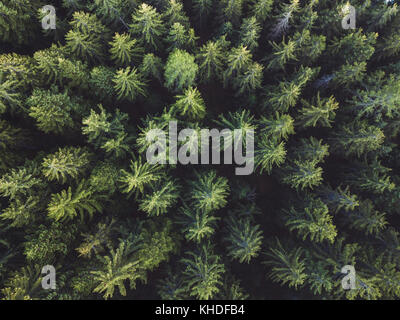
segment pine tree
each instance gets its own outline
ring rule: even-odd
[[[374,151],[380,147],[384,141],[385,137],[381,129],[375,126],[369,125],[365,122],[360,122],[342,126],[333,134],[331,147],[333,151],[338,152],[346,156],[355,155],[358,157],[370,151]]]
[[[2,175],[0,182],[0,196],[7,197],[12,200],[17,199],[24,199],[30,196],[37,195],[45,186],[43,181],[40,175],[40,169],[36,163],[32,162],[20,167],[11,169],[10,171]]]
[[[12,110],[16,110],[20,105],[21,107],[21,97],[19,93],[14,91],[16,86],[17,88],[18,81],[16,80],[9,80],[5,79],[5,77],[4,73],[0,71],[0,114],[5,113],[9,108]]]
[[[186,266],[183,273],[186,279],[185,284],[189,291],[190,296],[193,296],[201,300],[206,300],[211,299],[220,291],[219,287],[222,283],[222,275],[225,271],[224,265],[220,262],[221,258],[213,253],[213,249],[208,243],[199,248],[199,252],[187,252],[188,258],[182,259],[182,263]]]
[[[294,128],[294,120],[290,115],[286,114],[279,114],[277,111],[274,118],[267,118],[262,115],[259,121],[261,133],[262,131],[267,137],[276,139],[278,140],[283,139],[287,140],[290,135],[295,133]]]
[[[256,17],[259,22],[264,22],[268,17],[272,9],[273,1],[274,0],[253,0],[250,2],[252,2],[251,6],[252,14]]]
[[[314,187],[319,186],[322,182],[322,173],[323,171],[321,167],[317,167],[317,162],[308,160],[307,161],[293,160],[283,167],[283,171],[282,182],[289,185],[297,190],[303,190],[307,188],[313,189]]]
[[[167,7],[164,14],[164,17],[167,22],[168,26],[172,26],[176,23],[178,23],[187,28],[189,25],[189,20],[185,13],[183,9],[183,5],[180,0],[168,0],[167,3]]]
[[[362,231],[367,235],[372,234],[378,234],[383,231],[388,223],[386,218],[386,214],[375,210],[373,204],[369,199],[365,201],[361,202],[357,208],[350,212],[348,219],[351,228]]]
[[[19,128],[13,126],[5,120],[0,120],[0,172],[9,169],[14,166],[21,164],[22,161],[21,150],[27,142],[29,142],[28,136],[28,132]],[[17,155],[17,149],[19,152]]]
[[[172,91],[176,92],[181,91],[185,88],[193,86],[195,82],[198,70],[198,66],[195,62],[195,57],[187,52],[183,50],[175,49],[169,56],[165,68],[164,76],[165,80],[165,86]]]
[[[230,22],[235,25],[238,24],[242,15],[243,5],[244,0],[234,0],[230,1],[228,0],[224,0],[220,2],[223,7],[223,17]]]
[[[51,181],[56,180],[59,182],[64,183],[71,179],[77,179],[87,168],[90,162],[90,154],[85,149],[77,147],[68,147],[64,148],[59,148],[57,152],[49,155],[43,159],[42,166],[42,170],[43,174],[47,179]]]
[[[324,158],[326,158],[329,154],[328,149],[329,151],[329,145],[323,144],[323,140],[318,140],[313,137],[309,137],[311,138],[306,138],[300,139],[297,145],[290,148],[290,153],[300,159],[308,161],[314,161],[318,163],[324,162]]]
[[[190,193],[190,198],[194,207],[200,210],[208,212],[219,209],[223,207],[227,204],[227,198],[230,189],[226,178],[222,177],[217,177],[216,171],[210,171],[206,173],[196,173],[196,179],[189,182],[191,188]]]
[[[138,61],[144,51],[138,44],[137,39],[131,39],[130,35],[125,33],[122,34],[116,33],[115,34],[111,43],[110,54],[111,52],[111,57],[118,65],[122,66],[126,66],[130,65],[134,61]]]
[[[142,76],[136,68],[128,67],[124,69],[119,69],[113,80],[114,84],[114,88],[118,94],[116,98],[121,99],[125,98],[133,102],[139,95],[146,96],[145,84],[144,80]]]
[[[262,240],[263,239],[262,232],[260,229],[260,225],[253,224],[249,218],[245,219],[239,219],[231,218],[228,222],[227,226],[228,234],[225,238],[225,240],[228,244],[227,248],[228,254],[233,259],[239,260],[240,264],[244,262],[249,263],[253,258],[257,257],[261,248]]]
[[[27,241],[24,244],[24,254],[28,261],[39,263],[41,267],[47,263],[51,264],[56,262],[58,257],[59,258],[67,255],[69,246],[74,239],[74,235],[76,231],[76,226],[64,226],[54,221],[49,227],[42,224],[38,226],[37,230],[26,238]]]
[[[112,119],[112,115],[106,111],[101,104],[97,106],[101,113],[97,113],[93,108],[90,112],[90,115],[82,121],[84,126],[82,129],[83,134],[88,135],[88,141],[93,144],[98,148],[105,142],[104,135],[109,134],[107,135],[116,136],[121,133],[123,133],[124,126],[128,118],[128,114],[122,113],[117,109],[114,118]]]
[[[270,174],[274,166],[278,167],[284,163],[286,159],[287,152],[285,148],[285,144],[283,141],[279,142],[275,139],[270,139],[267,135],[263,135],[257,142],[257,146],[254,154],[255,156],[255,165],[259,168],[261,173],[265,171]]]
[[[352,211],[359,206],[359,202],[357,199],[357,195],[350,193],[349,186],[346,186],[344,189],[340,186],[333,190],[330,186],[324,186],[318,190],[318,193],[321,198],[328,206],[334,213],[338,213],[342,209],[346,212]]]
[[[253,50],[258,47],[258,40],[260,36],[261,28],[260,24],[257,21],[255,17],[249,17],[251,18],[244,19],[242,24],[240,28],[240,38],[239,42],[250,50]]]
[[[226,84],[231,81],[238,75],[242,73],[251,64],[252,60],[252,55],[250,51],[246,46],[242,45],[236,48],[232,48],[228,56],[226,61],[227,65],[227,69],[223,72],[224,83]]]
[[[319,199],[310,199],[305,205],[305,207],[298,210],[293,207],[288,211],[286,213],[286,225],[289,227],[290,231],[296,230],[303,239],[303,240],[309,237],[311,241],[321,242],[327,240],[333,243],[337,234],[336,228],[332,221],[332,217],[329,213],[328,207]]]
[[[161,83],[162,82],[163,68],[162,62],[160,58],[151,53],[149,53],[144,56],[143,61],[139,68],[140,72],[145,78],[149,78],[152,77],[156,79]]]
[[[89,86],[93,93],[97,97],[102,101],[106,100],[113,100],[115,93],[113,86],[114,86],[113,80],[115,73],[113,69],[108,67],[102,66],[97,66],[92,69],[90,73]]]
[[[247,67],[243,72],[234,79],[233,84],[235,89],[237,90],[238,94],[246,93],[250,93],[261,87],[263,76],[263,66],[255,61]]]
[[[164,33],[164,27],[162,19],[160,14],[156,10],[156,9],[149,5],[144,3],[143,2],[132,16],[132,24],[129,25],[131,33],[136,36],[140,38],[146,48],[156,50],[160,48],[161,39]]]
[[[205,26],[207,21],[208,21],[210,13],[212,12],[213,5],[213,1],[211,0],[194,0],[193,3],[193,10],[195,13],[195,17],[200,27],[200,29],[204,26]]]
[[[223,47],[219,41],[209,41],[201,47],[199,52],[196,58],[199,63],[199,67],[200,77],[203,82],[209,82],[220,78],[223,70],[224,59],[223,54]]]
[[[41,5],[41,2],[34,2],[26,0],[19,1],[9,0],[4,0],[0,5],[0,12],[3,12],[0,16],[0,39],[6,43],[29,44],[40,32],[35,20],[35,14]]]
[[[71,129],[74,125],[71,113],[76,108],[78,108],[71,99],[66,92],[62,93],[53,92],[48,90],[34,89],[33,93],[26,101],[28,106],[30,107],[29,111],[29,115],[36,120],[38,128],[46,133],[52,132],[58,134],[64,133],[66,131]]]
[[[316,99],[313,100],[312,104],[308,103],[306,100],[302,100],[302,103],[305,107],[300,110],[299,124],[304,128],[311,127],[309,126],[315,127],[318,125],[325,127],[330,127],[335,117],[335,110],[338,109],[339,105],[335,100],[336,99],[332,96],[328,99],[321,100],[319,92],[318,93]]]
[[[131,161],[130,168],[130,172],[123,169],[121,171],[121,176],[120,181],[123,188],[121,192],[126,193],[130,196],[135,193],[136,198],[140,193],[144,193],[144,187],[152,184],[159,181],[162,178],[163,174],[162,174],[159,166],[152,165],[146,162],[142,164],[140,157],[136,162]]]
[[[284,285],[286,284],[290,287],[298,287],[304,285],[307,278],[307,274],[305,272],[305,261],[302,255],[302,249],[299,247],[292,248],[291,250],[284,248],[277,238],[276,243],[276,247],[271,248],[266,254],[267,259],[264,263],[271,268],[269,275],[271,279],[275,282],[279,282]]]
[[[176,102],[174,105],[180,112],[181,115],[185,115],[187,114],[190,119],[195,120],[202,119],[205,115],[206,111],[204,101],[202,98],[200,93],[197,88],[189,87],[183,91],[183,95],[176,95]]]
[[[185,205],[180,211],[180,217],[177,224],[181,225],[181,229],[184,234],[186,239],[190,241],[194,241],[200,243],[203,239],[207,239],[215,233],[216,225],[218,218],[210,214],[203,210],[194,210]]]
[[[93,276],[97,286],[93,290],[94,293],[104,293],[103,297],[106,299],[114,297],[115,286],[119,288],[119,292],[122,296],[126,296],[126,288],[124,282],[129,279],[131,289],[135,287],[135,281],[141,278],[141,274],[137,272],[138,261],[130,261],[129,257],[131,248],[131,243],[121,241],[117,249],[111,249],[109,256],[104,256],[102,260],[103,264],[103,268],[100,270],[92,271]]]
[[[177,201],[179,197],[179,185],[173,180],[167,180],[167,181],[151,187],[151,191],[142,198],[139,202],[139,209],[145,212],[150,216],[158,216],[167,212],[169,208],[173,207]]]
[[[276,23],[270,32],[269,37],[273,39],[275,39],[286,33],[290,27],[290,23],[293,18],[294,13],[299,10],[299,0],[291,0],[290,3],[285,3],[281,5],[280,11],[281,11],[280,15],[279,15]]]
[[[98,19],[95,15],[81,11],[73,13],[73,19],[70,23],[72,29],[65,35],[66,45],[66,50],[78,58],[91,61],[101,61],[103,57],[104,48],[102,44],[102,40],[107,37],[106,34],[107,30]]]
[[[84,214],[88,213],[90,217],[96,212],[102,212],[103,208],[99,201],[99,197],[86,187],[84,181],[82,181],[73,192],[71,187],[58,193],[51,195],[51,200],[48,205],[48,216],[56,221],[60,221],[71,220],[79,214],[82,220],[84,218]]]

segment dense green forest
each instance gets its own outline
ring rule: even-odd
[[[396,1],[360,0],[345,1],[323,0],[106,0],[84,1],[0,0],[0,299],[234,299],[396,299],[400,297],[400,97],[400,14]],[[254,172],[248,175],[236,175],[237,164],[148,163],[146,155],[152,142],[147,138],[156,129],[167,131],[171,121],[176,121],[179,129],[190,128],[196,133],[208,129],[254,131]],[[42,267],[50,265],[56,269],[56,289],[42,288]],[[353,266],[356,273],[355,288],[343,289],[343,266]],[[197,133],[177,144],[191,148],[199,144]],[[355,7],[355,28],[344,28],[351,7]],[[55,18],[55,28],[44,28],[50,18]],[[43,9],[48,4],[56,9],[55,16]]]

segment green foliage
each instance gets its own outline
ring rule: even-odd
[[[347,156],[351,155],[355,155],[359,157],[363,154],[378,149],[383,143],[385,138],[384,134],[381,129],[377,127],[369,125],[365,122],[358,122],[360,123],[349,125],[343,125],[337,132],[333,134],[332,142],[332,148],[335,152],[339,152]]]
[[[132,61],[137,61],[140,57],[144,50],[138,45],[137,39],[131,39],[130,35],[125,33],[123,34],[115,33],[111,45],[110,51],[112,59],[119,65],[124,66],[130,65]]]
[[[228,195],[230,190],[227,179],[223,177],[218,177],[215,171],[210,171],[206,173],[196,173],[196,180],[189,181],[190,187],[190,198],[194,207],[200,210],[208,212],[224,207],[227,203],[226,199]]]
[[[124,157],[127,154],[131,154],[131,149],[130,142],[132,141],[133,137],[126,132],[126,123],[129,118],[127,114],[123,113],[116,109],[113,116],[109,113],[106,112],[102,105],[99,105],[100,114],[97,113],[92,109],[89,116],[82,121],[83,125],[82,129],[82,133],[88,136],[88,142],[92,144],[98,149],[102,149],[109,155],[116,158]]]
[[[304,128],[311,126],[315,127],[318,125],[326,127],[331,127],[331,123],[332,123],[335,116],[335,111],[339,106],[335,100],[333,96],[328,99],[320,100],[320,94],[318,93],[316,98],[311,105],[305,99],[301,102],[306,106],[300,110],[301,114],[299,118],[300,119],[299,124]]]
[[[287,284],[291,287],[295,287],[302,286],[305,282],[307,278],[307,274],[305,272],[305,261],[302,257],[302,250],[300,247],[289,249],[284,248],[278,239],[276,242],[276,247],[271,248],[266,254],[267,259],[264,263],[270,267],[270,271],[269,275],[274,282],[279,282],[283,284]]]
[[[169,89],[173,91],[181,91],[186,88],[193,86],[195,82],[198,70],[198,66],[195,62],[195,57],[187,52],[183,50],[175,49],[169,56],[165,68],[164,76],[165,80],[165,86]]]
[[[141,278],[141,274],[137,272],[137,266],[140,261],[130,261],[129,256],[132,249],[132,244],[129,242],[125,242],[121,241],[117,249],[111,249],[109,256],[103,257],[103,268],[100,270],[92,271],[96,285],[93,291],[95,293],[104,293],[103,297],[107,299],[114,296],[115,287],[119,288],[119,293],[123,296],[125,296],[127,292],[123,281],[129,280],[130,284],[130,288],[134,288],[136,280]]]
[[[204,82],[209,82],[213,80],[220,79],[223,70],[224,58],[222,53],[223,48],[220,41],[209,41],[201,47],[200,51],[197,55],[196,59],[198,60],[199,64],[199,69],[201,80]]]
[[[283,168],[284,174],[282,178],[282,182],[289,185],[297,190],[303,190],[306,188],[313,188],[320,185],[322,181],[322,173],[323,171],[321,167],[317,167],[317,162],[308,160],[304,161],[294,160],[289,163]]]
[[[74,125],[71,113],[77,107],[68,95],[67,92],[63,93],[53,93],[52,91],[46,90],[35,89],[30,97],[26,101],[29,107],[29,115],[36,120],[37,126],[38,128],[46,133],[50,133],[51,132],[60,134],[66,132],[66,130],[71,129]]]
[[[227,226],[228,230],[228,234],[226,238],[228,255],[242,263],[244,262],[249,263],[253,258],[257,257],[260,250],[263,237],[262,232],[259,225],[254,225],[249,218],[245,219],[239,219],[231,218],[228,222]]]
[[[140,159],[136,161],[131,161],[130,168],[130,172],[123,169],[121,171],[121,176],[120,181],[123,188],[121,192],[126,193],[130,196],[135,193],[137,197],[139,193],[144,193],[144,186],[149,186],[156,182],[160,181],[163,175],[162,174],[159,166],[152,165],[146,162],[144,164]]]
[[[60,221],[70,220],[76,217],[79,213],[82,220],[84,218],[84,214],[88,213],[90,217],[96,212],[102,212],[102,207],[97,196],[89,189],[85,185],[82,181],[73,192],[71,187],[58,193],[51,195],[51,200],[48,206],[48,216],[56,221]]]
[[[59,182],[64,183],[69,179],[77,179],[86,169],[89,164],[90,160],[89,161],[90,154],[85,150],[81,148],[77,147],[68,147],[61,149],[60,147],[57,152],[50,155],[43,159],[42,165],[43,169],[42,170],[43,174],[47,179],[51,181],[56,180]]]
[[[270,174],[274,166],[278,166],[282,165],[285,161],[287,152],[285,148],[285,144],[283,141],[279,142],[276,140],[270,140],[266,134],[260,139],[258,140],[257,147],[255,151],[255,162],[256,166],[260,168],[261,173],[265,171]]]
[[[142,3],[132,16],[132,24],[129,25],[131,33],[139,38],[147,48],[154,49],[159,49],[160,45],[161,38],[165,30],[161,16],[156,10],[156,9],[146,3]]]
[[[179,187],[176,183],[176,181],[170,180],[161,184],[151,187],[151,191],[139,201],[139,209],[145,212],[150,216],[165,214],[169,208],[173,207],[179,197]]]
[[[48,13],[42,11],[45,1],[4,0],[0,2],[0,300],[153,299],[206,299],[229,300],[255,299],[392,300],[400,299],[400,240],[398,208],[400,201],[400,102],[400,16],[397,1],[259,0],[151,0],[147,2],[132,0],[56,1],[56,29],[42,29],[41,23]],[[57,290],[41,290],[41,267],[50,264],[56,266]],[[346,264],[356,267],[356,290],[342,290],[342,269]],[[350,12],[350,4],[356,8],[356,29],[343,30],[341,23]],[[198,154],[199,149],[222,159],[220,165]],[[208,151],[201,144],[203,129],[210,131]],[[248,176],[236,176],[243,167],[253,169]]]
[[[199,247],[199,252],[187,252],[188,258],[181,259],[183,264],[184,264],[185,268],[183,273],[186,279],[185,283],[190,295],[202,300],[206,300],[211,299],[220,291],[219,287],[222,283],[222,275],[225,271],[225,266],[220,262],[221,258],[213,253],[213,248],[208,244]]]
[[[70,23],[72,29],[65,35],[66,45],[66,50],[78,58],[81,58],[85,60],[94,61],[102,60],[104,51],[103,40],[105,37],[106,29],[95,15],[81,11],[77,12],[74,12],[72,21]]]
[[[49,226],[41,225],[38,228],[33,234],[27,236],[27,240],[24,245],[24,253],[28,261],[34,261],[43,265],[50,264],[55,261],[57,255],[65,256],[68,252],[68,246],[74,238],[74,232],[77,227],[67,227],[55,222]]]
[[[290,231],[296,230],[305,240],[308,236],[311,240],[311,241],[320,242],[327,240],[333,243],[337,234],[336,226],[332,222],[332,217],[329,213],[329,209],[321,200],[317,199],[317,200],[312,199],[305,205],[307,206],[298,210],[292,207],[287,213],[286,224],[289,227]]]
[[[131,101],[134,101],[138,95],[146,96],[145,83],[142,76],[136,68],[128,67],[124,69],[119,69],[113,80],[114,84],[114,88],[118,94],[118,99],[122,99],[125,98]]]
[[[210,214],[203,210],[194,210],[188,207],[189,206],[185,206],[180,210],[181,216],[177,222],[181,225],[181,229],[184,234],[186,239],[192,241],[199,243],[204,239],[208,238],[215,233],[216,225],[218,218]]]
[[[182,116],[187,114],[189,118],[194,120],[198,119],[202,119],[205,115],[206,111],[204,101],[201,96],[200,92],[195,88],[190,87],[190,88],[184,90],[182,95],[177,95],[176,97],[177,101],[174,105]]]

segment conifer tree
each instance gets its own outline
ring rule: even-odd
[[[285,161],[287,152],[285,148],[285,144],[283,141],[279,142],[275,139],[270,139],[267,135],[263,135],[257,142],[257,146],[255,152],[255,165],[259,168],[261,173],[265,171],[270,174],[274,166],[278,166],[282,165]]]
[[[216,171],[210,171],[205,173],[196,173],[196,179],[189,182],[191,188],[190,193],[190,197],[195,208],[208,212],[224,207],[227,203],[226,199],[229,193],[230,189],[226,178],[217,176]]]
[[[225,239],[228,244],[227,251],[228,251],[228,255],[242,263],[244,262],[249,263],[253,258],[257,257],[260,250],[263,237],[262,232],[259,225],[252,224],[250,218],[244,219],[239,219],[231,218],[228,222],[227,228],[228,230],[228,234]]]
[[[307,274],[305,272],[305,260],[302,256],[302,250],[300,247],[289,249],[285,248],[277,239],[276,242],[276,247],[269,250],[266,254],[267,259],[264,263],[268,266],[270,266],[270,271],[269,275],[274,282],[279,282],[283,284],[288,284],[289,287],[298,287],[304,285],[307,278]]]
[[[59,182],[64,183],[69,179],[77,179],[86,169],[90,161],[90,154],[84,149],[80,148],[67,147],[65,148],[60,148],[57,152],[50,155],[43,159],[42,166],[42,170],[43,174],[47,179],[51,181],[56,180]]]
[[[132,16],[132,24],[129,25],[131,33],[136,36],[141,40],[145,47],[150,49],[155,50],[159,49],[162,37],[165,31],[162,19],[160,14],[156,10],[156,9],[146,3],[142,3]]]
[[[198,70],[198,66],[195,62],[195,57],[187,52],[183,50],[175,49],[169,56],[165,68],[164,76],[165,80],[165,86],[172,91],[176,91],[177,92],[194,85],[196,80]]]
[[[106,37],[106,29],[95,15],[81,11],[73,13],[73,19],[70,23],[72,29],[65,35],[66,43],[66,50],[76,56],[76,57],[91,61],[98,61],[103,59],[104,48],[101,41]]]
[[[335,115],[335,111],[339,106],[335,100],[333,96],[328,99],[320,100],[320,94],[318,93],[316,98],[312,104],[309,103],[305,100],[301,100],[305,107],[300,110],[299,124],[304,128],[311,126],[315,127],[318,125],[326,127],[331,127],[331,123],[333,122]]]
[[[204,82],[209,82],[213,80],[220,79],[223,70],[224,58],[222,52],[223,49],[219,41],[209,41],[201,47],[199,52],[196,57],[199,63],[199,69],[201,80]]]
[[[32,94],[27,100],[27,104],[30,108],[29,111],[29,115],[36,120],[38,128],[46,133],[52,132],[58,134],[62,133],[69,129],[73,128],[74,125],[71,113],[76,108],[78,108],[67,94],[67,92],[63,93],[54,92],[46,90],[35,89]]]
[[[110,54],[111,52],[111,57],[118,65],[122,66],[126,66],[130,65],[132,61],[138,61],[142,54],[143,50],[138,44],[137,39],[131,39],[130,35],[125,33],[122,34],[116,33],[115,34],[111,43]]]
[[[149,78],[152,77],[156,79],[160,82],[162,82],[163,68],[161,58],[158,57],[151,53],[149,53],[144,56],[142,64],[140,65],[140,69],[139,69],[141,73],[145,78]]]
[[[104,293],[103,297],[106,299],[112,298],[116,287],[119,289],[119,293],[123,296],[125,296],[127,292],[124,282],[129,279],[131,289],[135,287],[135,281],[141,277],[141,274],[137,272],[137,267],[138,261],[130,261],[129,257],[132,244],[128,242],[121,241],[118,247],[115,251],[112,248],[109,256],[103,256],[103,269],[94,271],[92,271],[96,285],[93,292]]]
[[[299,235],[303,237],[303,240],[309,237],[311,241],[321,242],[327,240],[333,243],[337,234],[336,226],[332,222],[332,217],[329,213],[328,207],[319,199],[311,199],[306,205],[305,207],[298,210],[292,207],[287,213],[286,224],[292,232],[294,230],[298,231]]]
[[[136,68],[128,67],[124,69],[119,69],[113,80],[114,84],[114,88],[118,94],[117,97],[119,100],[125,98],[131,101],[134,101],[138,95],[146,96],[145,83],[142,76]]]
[[[58,193],[51,195],[51,200],[48,205],[48,216],[56,221],[60,221],[71,220],[79,214],[82,220],[86,212],[91,216],[96,212],[102,212],[103,209],[98,196],[89,189],[85,188],[85,183],[83,180],[73,192],[71,187]]]
[[[183,206],[180,211],[181,216],[178,221],[184,234],[186,239],[200,243],[204,239],[208,238],[215,233],[216,225],[218,218],[210,214],[203,210],[193,210],[187,206]]]
[[[165,214],[169,208],[173,207],[179,197],[179,185],[173,180],[167,180],[161,184],[157,185],[151,187],[151,191],[139,201],[139,209],[145,212],[150,216]]]
[[[120,181],[123,187],[122,192],[127,193],[129,197],[134,193],[137,195],[144,192],[144,187],[152,184],[159,181],[162,178],[161,167],[152,165],[146,162],[142,163],[141,159],[134,162],[132,160],[130,166],[130,172],[123,169],[121,171],[121,176]]]
[[[260,36],[261,28],[255,17],[249,17],[251,18],[244,19],[240,29],[240,43],[248,48],[249,50],[253,50],[258,47],[258,40]]]
[[[189,118],[195,120],[202,119],[205,115],[206,111],[204,101],[202,98],[200,93],[197,88],[189,87],[183,91],[183,95],[176,95],[176,102],[174,105],[180,112],[182,116],[187,114]]]
[[[222,283],[222,276],[225,271],[224,265],[220,262],[221,258],[217,255],[213,253],[213,249],[208,243],[199,248],[199,253],[191,251],[187,253],[188,258],[182,259],[182,262],[185,266],[184,272],[186,288],[188,288],[190,296],[194,296],[202,300],[206,300],[211,299],[220,291],[219,287]]]
[[[304,161],[298,160],[293,160],[286,164],[282,169],[283,171],[282,182],[289,185],[297,190],[303,190],[307,188],[313,189],[314,187],[319,186],[322,182],[322,168],[317,166],[317,162],[308,160]]]

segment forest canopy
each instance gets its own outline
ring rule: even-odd
[[[58,1],[0,0],[0,300],[153,299],[173,300],[199,299],[240,300],[247,299],[400,299],[400,14],[397,1],[369,0],[146,0],[68,0]],[[217,152],[226,152],[225,141],[233,142],[233,151],[254,145],[253,173],[237,176],[234,164],[149,163],[147,156],[150,135],[161,130],[167,132],[171,122],[190,133],[175,146],[168,145],[158,156],[165,156],[180,147],[185,156],[198,146],[201,129],[236,130],[242,138],[252,129],[255,138],[238,143],[229,135]],[[43,266],[55,266],[56,289],[42,288]],[[354,266],[355,280],[352,288],[343,288],[343,266]],[[55,7],[55,14],[43,9],[44,5]],[[54,17],[55,28],[46,26]]]

